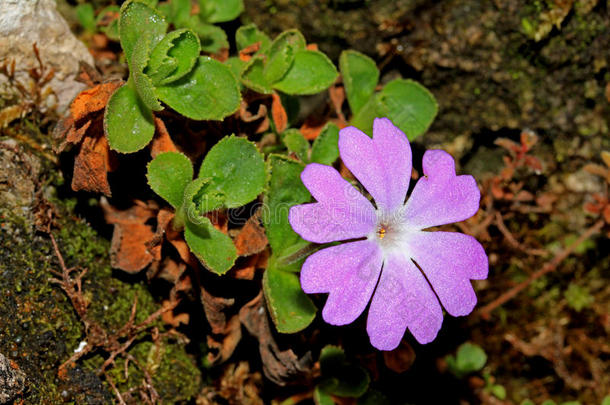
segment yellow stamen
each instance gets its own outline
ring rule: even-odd
[[[386,233],[386,229],[383,227],[381,227],[378,231],[378,235],[380,239],[383,239],[384,238]]]

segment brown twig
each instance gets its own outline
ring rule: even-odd
[[[490,314],[493,310],[509,301],[530,285],[534,281],[547,274],[554,271],[579,245],[601,230],[605,223],[601,218],[590,227],[575,241],[557,254],[539,270],[531,274],[528,279],[516,285],[506,292],[491,302],[480,309],[477,313],[484,319],[489,319]]]
[[[523,245],[517,240],[506,226],[503,220],[502,216],[499,211],[496,211],[495,216],[496,224],[501,233],[503,234],[509,244],[515,248],[531,255],[540,256],[545,256],[549,253],[546,250],[542,249],[529,248]]]
[[[106,352],[109,356],[98,371],[98,375],[104,375],[115,394],[119,404],[126,403],[121,393],[106,372],[109,367],[114,364],[117,358],[121,356],[134,363],[144,373],[143,390],[140,388],[140,394],[144,396],[144,400],[152,404],[157,403],[160,398],[152,383],[152,378],[146,369],[127,351],[140,335],[140,333],[146,331],[154,321],[164,313],[174,309],[175,305],[160,308],[149,316],[141,323],[135,324],[137,309],[137,295],[134,299],[129,319],[115,334],[110,334],[100,325],[95,321],[89,318],[87,312],[89,304],[82,293],[82,279],[88,269],[81,270],[76,277],[72,278],[71,273],[78,269],[67,267],[56,240],[49,226],[47,230],[56,256],[58,260],[61,271],[52,271],[57,277],[49,281],[59,285],[69,298],[78,316],[85,327],[86,345],[82,350],[74,354],[59,367],[59,374],[63,373],[67,367],[74,363],[86,354],[99,350]],[[153,340],[158,339],[159,334],[156,328],[153,333]],[[176,293],[173,289],[171,293],[173,297]]]

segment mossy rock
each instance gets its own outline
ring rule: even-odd
[[[57,173],[45,173],[55,168],[47,162],[41,165],[40,177],[37,171],[28,170],[17,157],[24,156],[36,160],[29,152],[22,152],[18,146],[13,150],[3,149],[0,155],[0,167],[12,167],[9,160],[16,159],[16,166],[22,169],[14,172],[12,180],[21,187],[0,188],[3,198],[0,204],[0,277],[3,288],[0,294],[0,352],[15,363],[26,376],[26,388],[15,400],[23,399],[27,404],[51,404],[69,402],[81,404],[103,404],[113,402],[114,395],[105,381],[95,373],[106,357],[96,351],[59,378],[58,367],[68,359],[85,338],[83,326],[65,293],[49,281],[59,266],[49,236],[35,230],[36,206],[40,201],[34,194],[42,187],[47,195],[53,195],[54,185],[44,185],[44,178],[58,178]],[[83,283],[84,295],[90,303],[87,314],[111,333],[128,321],[135,295],[138,301],[136,322],[140,322],[159,308],[159,304],[143,281],[125,281],[115,276],[109,262],[109,242],[101,237],[84,221],[76,216],[71,208],[75,204],[54,199],[53,203],[56,214],[56,224],[53,232],[68,267],[88,268]],[[193,398],[201,387],[201,373],[192,357],[186,352],[184,343],[173,339],[160,339],[160,346],[152,364],[150,358],[152,344],[150,336],[144,334],[127,352],[144,364],[156,385],[156,389],[165,403],[179,403]],[[142,384],[142,376],[135,369],[119,385],[122,391]],[[107,373],[114,376],[123,373],[124,364],[122,359]],[[158,320],[154,325],[164,332],[164,325]],[[11,199],[10,192],[18,192],[18,199]],[[31,193],[29,200],[24,190]]]

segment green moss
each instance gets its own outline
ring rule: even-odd
[[[63,380],[57,377],[58,366],[67,360],[85,337],[83,327],[65,293],[57,286],[49,282],[51,271],[59,269],[49,238],[43,234],[35,232],[25,219],[0,206],[0,272],[4,287],[0,296],[0,352],[15,360],[28,377],[28,388],[23,398],[28,403],[61,403],[67,400],[85,404],[109,403],[113,396],[105,383],[95,373],[104,358],[96,353],[91,359],[79,361]],[[88,224],[76,217],[58,201],[54,201],[59,212],[57,228],[54,232],[61,252],[68,267],[86,267],[88,271],[83,280],[83,291],[90,303],[87,314],[111,333],[127,323],[136,295],[138,299],[136,322],[141,322],[160,307],[144,282],[137,280],[130,282],[116,277],[109,264],[109,242],[97,235]],[[141,342],[127,351],[152,370],[157,391],[167,403],[175,403],[193,397],[199,389],[201,377],[194,360],[189,357],[182,343],[165,339],[156,363],[151,363],[153,346],[151,342]],[[126,389],[137,386],[142,382],[135,369],[128,379],[120,384]],[[163,324],[159,320],[152,324],[163,331]],[[122,369],[122,364],[110,372],[118,375]],[[148,339],[145,333],[142,339]]]
[[[201,374],[194,361],[186,352],[183,344],[169,339],[162,339],[157,345],[148,340],[135,343],[128,352],[137,360],[138,364],[145,368],[153,380],[153,384],[158,394],[169,403],[177,403],[187,401],[195,397],[201,387]],[[125,360],[121,359],[107,372],[113,382],[121,392],[140,386],[145,377],[143,371],[133,362],[129,362],[126,377],[125,370]],[[88,368],[95,369],[101,366],[105,359],[98,354],[85,361]]]

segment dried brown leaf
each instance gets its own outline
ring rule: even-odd
[[[156,117],[154,118],[155,128],[155,134],[151,143],[151,157],[154,158],[159,154],[165,152],[174,152],[178,151],[178,150],[171,138],[163,121],[160,118]]]
[[[78,122],[88,117],[93,113],[99,112],[103,110],[114,91],[123,84],[121,81],[112,81],[114,82],[103,83],[83,91],[75,98],[70,107],[70,113],[75,122]]]
[[[272,118],[276,128],[276,131],[279,133],[283,132],[288,126],[288,118],[287,113],[283,105],[282,105],[280,96],[274,92],[272,95],[272,101],[271,108]]]
[[[291,349],[281,350],[274,339],[269,322],[262,292],[239,310],[239,316],[242,323],[246,328],[248,332],[257,338],[259,342],[259,348],[265,376],[278,385],[283,386],[291,381],[311,378],[313,362],[311,354],[309,351],[300,359]]]
[[[249,218],[244,226],[240,231],[234,241],[239,256],[249,256],[260,252],[266,248],[268,242],[265,231],[262,225],[261,226],[259,215],[256,214]]]
[[[83,142],[79,152],[75,159],[71,188],[75,191],[81,190],[102,193],[110,197],[111,193],[110,186],[108,182],[107,174],[112,165],[110,161],[110,152],[106,138],[102,136],[97,138],[86,138]]]

